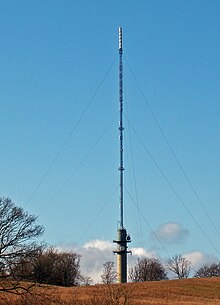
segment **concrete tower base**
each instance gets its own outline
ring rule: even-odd
[[[131,251],[127,251],[127,243],[131,242],[131,239],[129,235],[127,235],[127,233],[126,229],[122,228],[124,229],[118,229],[117,232],[117,240],[112,241],[115,243],[117,243],[117,249],[114,251],[113,252],[117,254],[117,282],[120,283],[127,283],[127,254],[130,253],[131,253]]]

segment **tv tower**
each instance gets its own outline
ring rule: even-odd
[[[120,218],[119,225],[117,231],[117,239],[112,242],[117,243],[117,249],[113,252],[117,254],[117,283],[127,283],[127,254],[132,252],[127,250],[128,248],[127,243],[131,242],[131,238],[127,233],[126,229],[124,226],[124,186],[123,188],[124,180],[124,167],[123,156],[124,158],[123,149],[123,133],[124,129],[123,124],[123,59],[122,36],[122,29],[123,28],[119,27],[119,107],[120,111],[119,130],[120,152],[120,163],[118,168],[120,176],[120,202],[119,206],[120,212]]]

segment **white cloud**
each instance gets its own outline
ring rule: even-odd
[[[145,249],[141,247],[137,247],[139,248],[131,248],[132,255],[136,258],[141,257],[155,257],[157,256],[155,252],[153,251],[148,251]]]
[[[82,273],[86,275],[91,277],[95,283],[102,281],[100,277],[103,269],[103,264],[107,261],[111,261],[115,262],[116,267],[116,255],[113,254],[113,250],[116,249],[116,245],[109,241],[101,240],[91,240],[82,246],[80,250],[80,254],[82,255],[81,261]],[[138,257],[145,256],[150,257],[154,257],[157,255],[153,252],[149,251],[143,248],[131,248],[132,255],[128,257],[128,267],[136,263]]]
[[[87,241],[84,245],[76,247],[75,245],[62,245],[56,248],[63,251],[68,251],[73,250],[81,255],[81,271],[83,275],[91,277],[95,284],[101,282],[101,276],[103,265],[106,261],[111,261],[115,262],[116,267],[116,255],[113,254],[113,251],[116,247],[116,245],[109,241],[96,239],[96,240]],[[181,255],[190,260],[192,264],[191,267],[192,272],[191,273],[193,276],[194,271],[200,266],[205,263],[218,262],[217,258],[215,256],[198,251],[193,251]],[[159,258],[155,251],[151,251],[141,247],[130,248],[132,255],[128,255],[128,268],[136,263],[137,259],[143,257]]]
[[[97,249],[101,251],[110,250],[112,249],[113,251],[113,243],[112,243],[109,241],[99,240],[95,239],[97,240],[92,240],[86,243],[83,247],[84,248],[88,250],[91,249],[91,250],[93,249]]]
[[[92,240],[87,242],[82,246],[60,245],[62,246],[56,247],[60,250],[68,251],[73,250],[81,255],[81,270],[82,274],[91,277],[95,284],[101,282],[101,275],[103,268],[103,264],[107,261],[111,261],[115,262],[116,267],[116,255],[114,255],[113,250],[116,249],[116,245],[109,241],[95,239],[97,240]],[[132,254],[128,256],[128,267],[134,265],[139,257],[145,256],[148,257],[158,257],[154,251],[149,251],[143,248],[139,247],[140,248],[131,248]]]
[[[190,261],[193,267],[197,267],[198,265],[202,264],[203,260],[204,262],[204,257],[205,257],[204,253],[198,251],[194,251],[194,252],[184,254],[183,256]]]
[[[81,267],[81,271],[82,275],[88,276],[92,279],[94,283],[98,283],[102,281],[100,277],[103,268],[103,264],[107,261],[116,261],[113,252],[114,248],[114,244],[109,241],[96,239],[86,242],[83,246],[69,245],[61,245],[57,247],[58,250],[65,251],[74,251],[81,255],[80,265]]]
[[[191,265],[190,276],[193,277],[196,270],[201,266],[206,263],[209,263],[218,262],[218,259],[214,255],[201,252],[202,251],[193,251],[191,252],[190,252],[182,254],[182,258],[183,257],[187,259],[191,262]],[[173,274],[173,273],[168,270],[168,277],[172,279],[172,278],[176,278]]]
[[[95,283],[97,283],[101,281],[100,275],[101,275],[103,267],[103,264],[107,261],[115,261],[115,258],[113,252],[114,248],[114,244],[109,241],[101,240],[99,240],[95,239],[97,240],[92,240],[86,243],[81,247],[80,246],[79,252],[81,255],[81,266],[82,274],[83,274],[92,278]]]
[[[205,253],[198,251],[194,251],[192,252],[186,253],[182,256],[188,259],[191,263],[192,269],[195,269],[202,265],[206,263],[218,262],[218,259],[214,255]]]
[[[146,257],[151,258],[156,258],[158,257],[155,251],[149,251],[141,247],[136,247],[138,248],[131,248],[132,255],[128,257],[128,268],[135,265],[137,261],[138,258]]]
[[[160,225],[155,231],[154,230],[151,234],[152,239],[155,240],[156,240],[158,237],[160,241],[167,244],[179,244],[184,242],[189,235],[189,231],[186,229],[182,228],[182,227],[179,223],[175,222],[171,222]]]

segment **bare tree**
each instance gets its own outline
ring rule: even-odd
[[[52,280],[53,282],[52,277],[54,270],[54,266],[57,254],[57,252],[54,247],[49,247],[49,248],[42,250],[32,265],[31,275],[33,276],[33,280],[34,280],[39,283],[50,284]]]
[[[50,247],[42,252],[35,261],[33,265],[33,269],[32,273],[33,273],[34,280],[40,283],[50,284],[68,287],[71,286],[78,286],[81,280],[80,267],[80,255],[72,251],[66,252],[58,252],[54,247]]]
[[[198,268],[195,273],[194,277],[200,278],[213,277],[220,277],[220,263],[213,263],[211,264],[205,264]]]
[[[113,285],[107,285],[103,287],[99,285],[94,287],[93,293],[91,297],[88,301],[88,304],[86,301],[85,305],[128,305],[137,304],[134,299],[134,297],[133,288],[129,286],[125,285],[115,284]]]
[[[177,254],[168,260],[167,265],[168,265],[168,269],[175,274],[179,279],[188,278],[190,273],[191,263],[189,260],[183,257],[182,256],[181,254]]]
[[[89,286],[93,284],[93,281],[91,277],[87,276],[81,276],[80,281],[80,285],[83,286]]]
[[[65,252],[57,253],[57,255],[54,264],[54,276],[53,274],[54,280],[54,284],[56,285],[68,287],[71,286],[78,286],[80,282],[81,277],[80,274],[80,255],[72,251],[68,251],[70,252]]]
[[[114,262],[110,261],[107,261],[107,262],[103,264],[103,268],[104,268],[102,275],[101,273],[102,283],[107,284],[111,284],[116,282],[117,273],[114,266]]]
[[[167,279],[167,274],[165,269],[159,260],[154,258],[149,258],[145,257],[143,258],[138,260],[135,266],[130,268],[129,271],[129,277],[132,282],[156,281]]]
[[[37,219],[34,215],[30,215],[21,208],[17,207],[10,199],[0,197],[0,287],[0,291],[6,291],[16,293],[27,290],[27,285],[23,285],[19,282],[23,279],[15,271],[21,263],[21,261],[35,257],[41,247],[41,246],[36,243],[36,239],[42,235],[44,230],[42,226],[36,224]]]

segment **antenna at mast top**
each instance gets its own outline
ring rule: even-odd
[[[122,51],[122,27],[119,27],[119,51],[123,52]]]

